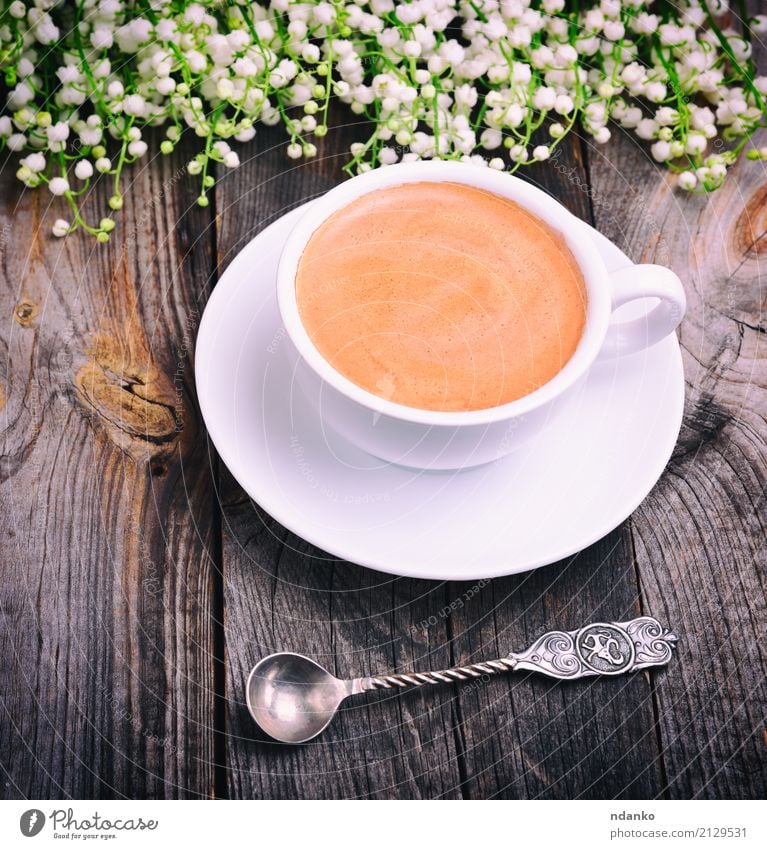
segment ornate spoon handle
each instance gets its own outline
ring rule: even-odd
[[[559,679],[571,679],[599,675],[615,675],[667,664],[671,658],[677,637],[652,617],[644,616],[623,623],[594,623],[574,631],[552,631],[543,635],[524,651],[510,654],[504,658],[438,671],[377,676],[356,679],[352,682],[352,693],[359,693],[372,690],[393,689],[470,680],[508,671],[524,670],[537,672]]]

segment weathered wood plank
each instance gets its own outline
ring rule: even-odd
[[[11,168],[3,169],[0,212],[3,241],[0,293],[0,383],[2,390],[0,470],[0,729],[1,796],[61,798],[210,796],[213,790],[213,572],[208,555],[214,531],[206,448],[193,400],[192,345],[212,266],[210,214],[193,208],[194,188],[181,178],[185,154],[180,152],[133,173],[120,226],[107,247],[80,233],[60,242],[48,235],[53,219],[65,210],[48,206],[50,195],[42,191],[20,195]],[[104,209],[108,186],[95,190],[92,206]]]
[[[383,698],[351,703],[319,741],[303,747],[290,748],[255,740],[256,730],[244,704],[244,683],[251,666],[261,657],[275,650],[296,650],[312,655],[343,677],[384,670],[447,665],[449,653],[444,625],[425,639],[413,629],[431,607],[444,605],[444,588],[435,583],[399,580],[332,559],[287,532],[252,504],[226,473],[222,485],[227,664],[227,741],[230,794],[236,797],[280,798],[399,797],[457,797],[460,780],[449,692],[441,701],[416,693],[404,700]],[[292,167],[284,152],[282,130],[260,130],[254,157],[220,183],[217,199],[220,218],[219,251],[223,268],[236,251],[279,214],[340,182],[349,143],[354,140],[354,128],[332,128],[316,161]]]
[[[662,778],[649,683],[645,677],[562,685],[535,676],[523,677],[494,678],[484,686],[458,689],[460,723],[457,730],[466,765],[463,795],[474,798],[644,798],[657,794]],[[629,618],[639,613],[639,590],[627,524],[573,559],[528,574],[492,581],[477,594],[462,585],[450,586],[451,599],[468,598],[451,613],[453,663],[469,663],[524,647],[542,633],[553,628],[577,628],[591,621]],[[520,173],[556,197],[581,219],[592,222],[591,192],[582,143],[574,139],[563,146],[554,161]]]
[[[651,693],[646,676],[637,675],[619,679],[558,683],[535,675],[492,678],[481,687],[459,688],[461,723],[459,729],[467,761],[466,796],[480,798],[646,798],[654,796],[661,783],[660,763],[653,721]],[[629,536],[625,526],[570,560],[520,576],[494,580],[475,595],[459,584],[453,588],[453,599],[467,598],[452,615],[454,663],[465,664],[525,647],[547,630],[577,628],[592,621],[623,620],[639,614],[638,593]]]
[[[724,187],[708,197],[691,197],[674,190],[669,180],[633,141],[617,139],[591,153],[590,166],[597,226],[637,260],[672,266],[685,283],[690,305],[680,333],[688,392],[681,438],[665,476],[630,520],[645,607],[666,619],[681,635],[677,661],[667,674],[654,679],[664,762],[672,798],[763,798],[767,792],[767,651],[763,642],[767,608],[764,546],[766,461],[767,349],[764,332],[765,214],[767,175],[763,164],[742,161],[733,170]],[[756,144],[767,143],[764,132]]]
[[[767,792],[764,522],[766,378],[762,274],[767,178],[761,165],[741,163],[724,189],[707,200],[677,196],[643,151],[619,138],[608,147],[589,149],[587,169],[579,145],[567,145],[555,162],[525,173],[619,243],[635,258],[671,264],[687,281],[691,304],[682,334],[688,383],[686,422],[670,470],[628,524],[574,559],[528,575],[476,585],[397,580],[328,558],[263,516],[224,471],[219,482],[224,521],[224,593],[209,555],[219,556],[209,462],[192,399],[190,345],[214,263],[210,213],[187,209],[196,192],[178,179],[183,156],[157,162],[138,175],[113,245],[104,249],[80,237],[54,243],[38,227],[53,220],[42,192],[22,197],[7,170],[2,182],[0,325],[0,500],[0,763],[3,797],[210,796],[215,790],[214,720],[225,720],[229,794],[241,797],[691,797],[763,796]],[[254,660],[277,647],[307,651],[341,675],[445,666],[503,653],[552,627],[634,615],[643,606],[683,632],[678,661],[668,673],[568,687],[532,677],[498,679],[462,690],[440,689],[352,704],[319,742],[295,750],[257,740],[243,703],[243,681]],[[315,162],[294,167],[283,156],[281,131],[261,130],[252,161],[226,178],[217,194],[221,267],[269,220],[336,183],[353,129],[335,129]],[[215,716],[221,677],[214,661],[223,639],[218,618],[226,601],[226,715]]]
[[[445,595],[441,585],[396,579],[329,558],[263,516],[250,502],[240,496],[238,501],[224,500],[225,531],[224,541],[227,617],[227,734],[231,795],[240,798],[446,798],[458,796],[459,775],[449,694],[435,700],[431,694],[416,692],[401,700],[392,695],[349,702],[320,740],[303,747],[285,747],[259,739],[244,704],[244,681],[254,661],[275,650],[304,651],[343,678],[380,670],[446,666],[449,655],[444,627],[425,640],[415,627],[429,599]],[[225,485],[236,499],[235,486]]]

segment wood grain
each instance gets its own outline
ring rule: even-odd
[[[767,657],[763,634],[767,611],[764,542],[767,423],[767,344],[764,327],[764,294],[767,175],[763,164],[741,161],[721,189],[709,197],[692,197],[674,190],[671,183],[636,145],[624,138],[589,152],[589,167],[597,226],[636,260],[670,265],[683,279],[690,304],[680,333],[687,386],[685,416],[680,439],[669,467],[656,488],[633,515],[631,524],[644,606],[677,627],[681,638],[674,673],[655,677],[656,703],[669,791],[673,798],[764,798],[767,790]]]
[[[222,479],[224,592],[226,610],[227,696],[228,701],[226,735],[231,796],[251,798],[458,797],[459,773],[450,699],[436,702],[418,693],[404,700],[383,697],[350,705],[320,740],[307,746],[290,748],[254,739],[255,730],[244,704],[244,682],[251,667],[259,658],[275,650],[299,650],[313,656],[344,677],[419,663],[446,665],[449,655],[445,626],[427,640],[417,639],[411,623],[422,620],[436,597],[441,607],[445,589],[427,582],[399,580],[332,559],[281,528],[252,504],[226,473]],[[285,142],[280,130],[260,132],[258,154],[221,183],[217,196],[220,220],[219,249],[222,265],[248,240],[281,213],[339,183],[355,129],[336,125],[328,134],[316,161],[291,168],[284,152]]]
[[[662,786],[662,768],[654,724],[651,689],[647,677],[635,676],[622,680],[560,685],[534,676],[522,677],[493,678],[486,686],[458,690],[460,722],[457,729],[465,765],[463,792],[466,798],[641,798],[654,795]],[[629,529],[626,523],[603,540],[567,561],[524,575],[495,580],[453,611],[450,619],[452,659],[455,664],[470,663],[523,647],[552,628],[574,629],[592,621],[628,618],[640,614],[640,596]],[[581,139],[563,148],[552,167],[523,172],[582,219],[591,222],[592,204]],[[451,598],[459,599],[468,592],[463,585],[450,588]]]
[[[692,197],[674,190],[672,182],[636,144],[621,136],[607,146],[589,148],[589,174],[597,226],[635,260],[672,266],[685,283],[689,308],[680,332],[687,386],[686,410],[680,439],[666,474],[630,520],[644,604],[678,626],[681,637],[675,674],[656,678],[654,696],[669,795],[674,798],[764,798],[767,793],[767,651],[764,644],[764,624],[767,620],[765,534],[767,343],[765,335],[764,295],[767,171],[763,164],[742,160],[732,169],[724,187],[709,196]],[[767,66],[767,46],[755,37],[754,58],[763,74]],[[756,147],[767,142],[764,130],[753,139]]]
[[[59,242],[49,235],[52,221],[65,210],[47,207],[51,195],[43,191],[20,193],[11,168],[3,168],[0,231],[3,235],[0,293],[0,383],[2,390],[0,469],[0,656],[0,759],[3,796],[43,798],[156,797],[210,796],[213,790],[213,641],[211,549],[214,525],[207,457],[193,398],[192,345],[211,270],[210,215],[190,208],[194,195],[181,179],[184,151],[133,172],[120,227],[108,247],[80,234]],[[109,189],[105,186],[94,191],[88,208],[97,219]]]
[[[363,130],[339,115],[316,160],[294,164],[285,158],[282,130],[261,128],[238,170],[224,174],[208,211],[193,207],[195,189],[182,176],[184,150],[134,173],[121,229],[106,249],[80,236],[58,242],[45,235],[56,215],[43,192],[22,195],[4,166],[0,207],[0,555],[0,795],[10,798],[231,796],[237,798],[756,798],[767,794],[767,679],[764,499],[767,459],[764,262],[767,255],[767,175],[762,165],[742,162],[722,190],[706,199],[679,195],[643,150],[620,136],[603,148],[572,140],[554,161],[523,173],[623,247],[634,259],[672,265],[684,279],[691,305],[681,333],[687,383],[685,422],[670,468],[630,521],[576,557],[526,575],[470,584],[395,579],[330,557],[279,526],[240,490],[205,439],[194,400],[191,358],[196,326],[213,278],[258,231],[287,210],[338,183],[349,143]],[[573,628],[592,620],[627,618],[644,610],[680,630],[680,649],[670,670],[616,680],[561,684],[530,676],[495,678],[479,686],[447,687],[352,701],[318,742],[290,749],[259,738],[244,706],[243,684],[253,662],[273,650],[298,650],[314,656],[340,676],[443,667],[504,654],[554,627]]]

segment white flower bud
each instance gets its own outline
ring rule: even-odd
[[[544,86],[537,89],[534,94],[532,100],[533,106],[540,111],[547,111],[553,109],[555,106],[557,98],[556,89]]]
[[[176,89],[176,84],[172,77],[164,77],[157,80],[155,87],[158,93],[164,96],[170,95]]]
[[[689,191],[693,190],[697,184],[697,179],[694,173],[690,171],[686,171],[679,174],[678,181],[678,185],[683,189]]]
[[[91,34],[90,39],[92,46],[98,50],[107,49],[111,48],[114,42],[114,34],[109,26],[100,24],[95,26]]]
[[[528,152],[524,146],[518,144],[511,147],[509,153],[510,157],[513,161],[518,162],[526,162],[528,158]]]
[[[234,85],[231,79],[227,78],[221,78],[216,85],[216,93],[219,98],[224,99],[230,99],[234,91]]]
[[[636,127],[636,133],[641,139],[648,140],[655,138],[659,128],[656,122],[652,119],[645,118],[639,121]]]
[[[571,44],[561,44],[556,48],[555,55],[555,59],[560,67],[565,67],[575,62],[578,58],[577,50]]]
[[[93,165],[87,160],[84,159],[77,162],[74,169],[75,174],[78,179],[83,180],[89,179],[93,174]]]
[[[46,128],[46,134],[49,142],[63,142],[68,138],[70,131],[69,125],[66,122],[60,121],[55,124]]]
[[[64,177],[53,177],[48,184],[50,192],[59,197],[69,191],[69,183]]]
[[[687,138],[685,146],[686,152],[690,154],[699,154],[704,152],[707,146],[707,139],[705,135],[700,133],[690,133]]]
[[[124,100],[123,108],[126,114],[138,117],[143,116],[146,105],[145,99],[140,94],[130,94]]]
[[[480,134],[480,143],[483,148],[487,150],[494,150],[501,146],[502,142],[502,134],[500,130],[491,128],[487,128]]]
[[[404,47],[404,51],[405,55],[411,58],[416,58],[420,56],[422,52],[422,45],[417,41],[406,41]]]
[[[28,155],[28,156],[21,160],[21,164],[27,167],[32,173],[38,173],[45,170],[46,165],[45,158],[42,153],[37,152]]]
[[[397,152],[393,148],[385,147],[378,152],[378,159],[381,165],[390,165],[395,164],[398,160]]]
[[[515,128],[519,126],[523,123],[525,116],[527,110],[517,103],[513,103],[504,110],[499,113],[499,120],[501,124],[508,127]]]
[[[23,150],[27,142],[25,135],[21,133],[13,133],[8,139],[6,143],[8,147],[11,151],[18,151]]]
[[[648,35],[652,34],[657,30],[659,23],[659,18],[655,15],[649,14],[646,12],[640,12],[636,17],[632,23],[633,29],[638,33]]]
[[[651,146],[651,153],[655,160],[659,162],[666,162],[671,156],[671,145],[666,141],[658,141]]]
[[[592,31],[598,31],[602,29],[604,22],[604,16],[600,9],[591,9],[586,14],[584,20],[585,29]]]

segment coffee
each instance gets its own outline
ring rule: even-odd
[[[441,411],[467,411],[494,407],[521,398],[551,380],[570,359],[583,333],[586,311],[586,291],[580,269],[560,234],[518,204],[486,191],[458,183],[418,182],[371,191],[330,216],[312,235],[299,262],[295,291],[302,323],[319,352],[340,373],[359,386],[383,398],[411,407]]]

